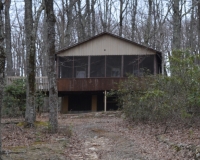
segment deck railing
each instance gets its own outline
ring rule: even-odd
[[[36,77],[35,81],[36,85],[36,90],[44,91],[48,91],[49,90],[48,77]],[[9,85],[13,83],[13,81],[18,80],[16,79],[21,79],[26,80],[26,77],[12,76],[8,76],[10,77],[6,77],[6,85]]]

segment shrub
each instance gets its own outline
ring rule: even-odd
[[[128,118],[136,120],[165,120],[174,118],[179,119],[186,119],[195,117],[200,115],[200,67],[196,64],[200,61],[200,56],[191,54],[187,51],[175,51],[172,55],[169,60],[170,67],[169,69],[171,74],[170,76],[145,74],[141,77],[135,77],[130,75],[127,81],[120,83],[118,91],[112,91],[111,94],[117,94],[119,104],[122,108]]]
[[[5,87],[5,92],[4,90],[5,95],[4,96],[4,104],[3,109],[2,111],[3,115],[10,116],[18,116],[22,115],[25,116],[26,104],[26,81],[23,79],[18,79],[14,81],[13,82],[12,84]],[[43,105],[44,101],[44,97],[45,95],[41,92],[36,92],[35,95],[35,106],[38,112],[41,112],[41,108]]]
[[[25,83],[24,79],[20,79],[13,81],[13,83],[12,84],[5,87],[5,89],[4,93],[5,93],[3,102],[4,100],[3,114],[5,115],[12,116],[16,116],[23,115],[25,114],[26,98],[26,90]]]

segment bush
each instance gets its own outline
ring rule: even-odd
[[[26,81],[23,79],[18,79],[14,81],[13,82],[12,84],[5,87],[5,89],[4,94],[5,92],[4,99],[4,104],[3,109],[2,111],[3,115],[10,116],[10,117],[23,115],[24,116],[25,116],[26,104]],[[43,105],[44,101],[44,97],[45,95],[41,92],[36,92],[35,95],[35,106],[38,112],[41,112],[41,108]]]
[[[155,120],[180,119],[190,119],[196,117],[200,115],[200,69],[198,64],[197,66],[197,62],[200,62],[200,56],[191,54],[187,51],[175,51],[172,55],[169,60],[171,76],[158,75],[154,75],[146,74],[140,77],[129,76],[128,80],[120,84],[118,90],[111,93],[112,94],[117,94],[119,104],[122,108],[128,118],[136,120]]]
[[[25,114],[26,98],[26,90],[25,83],[24,79],[20,79],[13,81],[13,83],[12,84],[5,87],[5,89],[4,94],[5,92],[4,99],[3,114],[9,116],[16,116],[23,115]]]

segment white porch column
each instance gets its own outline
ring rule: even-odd
[[[104,112],[106,112],[107,108],[107,91],[105,91],[104,94]]]

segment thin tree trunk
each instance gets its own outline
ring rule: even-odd
[[[45,7],[47,19],[47,23],[48,37],[47,51],[49,60],[48,71],[49,90],[49,118],[50,128],[49,128],[51,133],[56,133],[58,128],[57,111],[58,113],[58,96],[56,80],[55,63],[55,17],[53,9],[53,0],[45,0]]]
[[[123,18],[123,0],[120,0],[120,11],[119,15],[120,13],[119,18],[119,36],[121,37],[122,36],[122,32]]]
[[[136,21],[137,7],[137,0],[134,0],[132,3],[132,34],[131,32],[132,36],[131,37],[132,41],[135,41],[135,35],[136,25]]]
[[[5,59],[4,44],[3,29],[2,13],[3,11],[3,4],[1,0],[0,2],[0,160],[2,160],[2,147],[1,134],[2,130],[1,119],[1,114],[2,114],[1,112],[3,104],[3,99],[4,83],[4,79],[5,63]]]
[[[200,2],[198,2],[198,52],[200,55]]]
[[[95,36],[95,11],[94,7],[95,7],[96,0],[92,0],[91,8],[92,20],[92,36]]]
[[[71,39],[72,30],[73,20],[73,10],[74,4],[75,4],[77,0],[72,1],[70,0],[68,3],[68,0],[66,0],[66,7],[67,23],[65,37],[66,40],[65,43],[66,41],[65,45],[68,46],[70,45]]]
[[[181,14],[179,10],[179,1],[181,0],[173,0],[172,4],[173,8],[173,33],[172,46],[172,50],[176,49],[180,49],[181,39]]]
[[[12,58],[11,47],[11,31],[10,20],[10,16],[9,12],[11,0],[6,0],[5,3],[5,37],[6,49],[7,65],[7,76],[12,76],[14,75],[13,66]]]
[[[147,46],[149,46],[150,33],[152,25],[152,3],[153,1],[152,0],[148,0],[148,7],[149,5],[148,16],[147,23],[145,31],[144,40],[144,44]]]
[[[91,17],[90,4],[90,0],[86,0],[86,15],[85,13],[86,19],[86,29],[87,33],[86,31],[87,37],[88,38],[92,37],[91,36]]]
[[[26,105],[25,120],[26,124],[24,124],[28,127],[34,126],[34,123],[36,119],[35,100],[35,74],[36,68],[35,70],[36,62],[36,45],[35,47],[36,40],[36,36],[38,25],[39,19],[43,9],[44,9],[44,6],[42,1],[41,5],[37,11],[35,19],[35,21],[33,21],[32,4],[32,0],[26,0],[25,3],[25,23],[26,43],[26,54],[27,60],[26,58],[27,68],[26,70],[27,74],[27,79],[26,98]]]
[[[25,24],[26,42],[26,47],[27,65],[27,80],[26,99],[26,109],[25,118],[26,126],[29,127],[34,126],[34,123],[36,118],[34,101],[35,87],[35,46],[35,42],[34,38],[35,36],[33,32],[33,25],[32,6],[32,0],[26,0],[25,3]]]
[[[81,1],[78,1],[77,6],[78,4],[77,8],[78,6],[77,10],[78,8],[77,12],[78,18],[78,24],[77,25],[78,29],[77,27],[78,37],[78,42],[80,42],[84,40],[85,38],[84,21],[83,23],[84,19],[83,21],[82,11],[81,13],[82,9],[81,8]]]
[[[192,54],[195,49],[195,45],[194,42],[195,44],[194,32],[194,28],[196,23],[194,15],[194,6],[191,10],[191,16],[190,27],[189,31],[190,29],[190,31],[188,35],[190,37],[186,38],[190,40],[189,41],[188,47],[192,49],[191,50]],[[196,5],[195,4],[195,0],[192,0],[192,6]],[[187,45],[187,40],[186,43]]]

